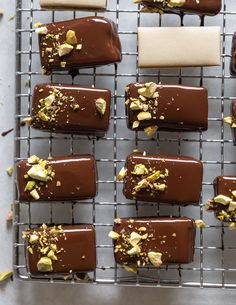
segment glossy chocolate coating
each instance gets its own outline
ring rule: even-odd
[[[123,193],[127,199],[135,199],[143,201],[185,205],[192,204],[199,204],[202,186],[203,170],[203,166],[201,162],[190,157],[158,155],[143,155],[140,153],[134,153],[127,157],[126,166],[127,172],[124,181]],[[136,164],[144,164],[147,169],[151,168],[157,171],[159,170],[163,172],[167,169],[169,171],[169,175],[164,180],[160,179],[160,182],[164,181],[167,187],[163,192],[150,192],[150,189],[143,189],[137,192],[133,196],[134,187],[137,186],[137,183],[148,176],[134,176],[132,173]]]
[[[195,224],[193,220],[187,217],[177,218],[164,218],[134,218],[132,224],[128,218],[121,219],[121,224],[114,224],[114,231],[120,234],[122,230],[130,235],[133,232],[140,233],[137,228],[145,227],[146,231],[142,233],[154,234],[152,238],[146,239],[141,243],[141,253],[147,253],[151,251],[162,253],[162,262],[165,264],[186,264],[193,261],[195,238]],[[136,262],[137,258],[131,256],[125,253],[117,252],[115,255],[116,262],[120,264],[131,264]],[[114,241],[114,245],[122,245],[124,242],[122,236]]]
[[[236,76],[236,32],[235,32],[232,39],[231,55],[230,68],[230,72],[231,76]]]
[[[97,188],[96,186],[97,174],[96,163],[94,157],[90,155],[77,155],[79,156],[57,157],[48,159],[48,165],[52,167],[55,172],[55,176],[52,181],[48,181],[46,185],[42,186],[39,192],[40,199],[36,201],[64,201],[79,200],[96,197]],[[24,178],[31,166],[28,162],[23,160],[17,163],[17,175],[18,197],[19,201],[25,202],[26,201],[34,201],[34,200],[28,191],[24,191],[28,180]],[[61,186],[56,186],[57,181],[60,181]]]
[[[182,6],[170,8],[167,5],[163,6],[163,4],[158,4],[157,1],[149,0],[145,0],[141,2],[146,6],[152,7],[156,7],[161,9],[165,12],[176,12],[193,13],[201,15],[215,15],[219,13],[221,9],[221,0],[199,0],[201,1],[193,0],[186,0],[184,4]]]
[[[215,196],[219,195],[223,195],[229,197],[233,199],[232,191],[235,191],[236,189],[236,177],[234,176],[219,176],[215,179],[214,184],[215,192]]]
[[[58,256],[58,260],[53,262],[53,271],[49,273],[59,274],[62,273],[76,272],[74,273],[93,271],[96,267],[96,251],[95,230],[92,225],[77,225],[75,226],[63,226],[65,236],[59,235],[58,237],[57,248],[59,249],[63,248],[65,251],[60,252],[57,256]],[[30,273],[34,275],[39,275],[40,273],[37,268],[37,264],[42,255],[35,250],[32,255],[26,249],[27,257],[27,266]],[[33,228],[32,232],[35,230]],[[40,230],[42,229],[35,229]]]
[[[113,21],[103,17],[96,17],[92,16],[83,18],[53,23],[45,25],[48,31],[48,34],[55,35],[59,35],[59,39],[57,43],[61,44],[65,43],[67,31],[71,30],[75,32],[79,44],[82,44],[82,49],[80,50],[73,49],[71,53],[61,57],[58,55],[53,56],[54,62],[49,62],[49,57],[46,48],[52,48],[54,52],[56,50],[53,39],[47,37],[47,35],[39,35],[40,54],[42,67],[47,71],[58,70],[68,70],[83,67],[92,67],[98,65],[102,65],[120,62],[122,58],[121,55],[121,46],[116,26]],[[61,62],[66,62],[65,68],[61,68]]]
[[[208,124],[208,93],[206,88],[202,87],[197,87],[177,85],[159,85],[156,91],[160,94],[157,100],[159,105],[155,106],[154,105],[149,98],[148,104],[152,105],[152,111],[151,109],[152,118],[151,120],[141,121],[137,130],[143,130],[145,127],[150,126],[157,125],[159,130],[177,131],[175,130],[192,131],[207,130]],[[139,97],[138,89],[143,87],[144,84],[137,83],[128,85],[126,93],[126,100]],[[130,109],[130,105],[126,104],[127,122],[128,129],[132,129],[133,122],[137,120],[137,114],[141,111],[134,111]],[[159,118],[163,116],[163,121]]]
[[[32,104],[32,127],[46,131],[65,133],[86,134],[92,134],[100,136],[104,135],[108,129],[109,125],[110,106],[111,100],[111,94],[110,90],[87,87],[52,84],[40,84],[35,87]],[[49,96],[52,89],[59,90],[62,95],[62,98],[58,98],[53,104],[58,108],[54,117],[51,116],[49,120],[45,121],[40,118],[38,114],[39,110],[43,107],[40,100]],[[106,110],[103,116],[96,110],[95,101],[100,98],[104,99],[106,102]],[[73,98],[73,103],[67,100],[63,100],[64,97]],[[79,106],[79,109],[72,109],[73,104]]]

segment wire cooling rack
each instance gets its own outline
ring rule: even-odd
[[[17,1],[16,18],[16,104],[15,162],[25,159],[34,153],[43,157],[84,153],[91,153],[96,156],[99,174],[99,193],[95,199],[82,202],[34,203],[19,204],[16,199],[14,225],[15,230],[14,243],[14,267],[16,276],[24,280],[37,280],[55,282],[64,280],[55,276],[47,276],[39,278],[33,278],[27,273],[24,249],[21,233],[24,229],[45,223],[70,224],[91,223],[95,225],[97,237],[97,267],[95,272],[89,274],[89,282],[98,283],[123,285],[183,287],[209,287],[236,288],[236,231],[230,231],[214,218],[214,215],[205,212],[204,203],[213,196],[213,180],[218,174],[235,175],[236,157],[230,130],[223,122],[223,117],[230,114],[230,101],[236,97],[236,80],[229,77],[229,68],[231,41],[236,22],[236,4],[234,0],[224,0],[221,13],[217,16],[201,18],[197,16],[168,14],[163,15],[139,13],[138,7],[128,0],[108,0],[108,10],[104,13],[96,13],[114,20],[118,27],[123,47],[123,61],[118,65],[113,65],[91,69],[84,69],[74,78],[65,73],[54,73],[50,76],[42,75],[39,59],[37,37],[32,26],[37,22],[45,23],[81,17],[95,13],[74,11],[42,11],[39,7],[38,1],[24,0]],[[186,216],[204,220],[208,225],[207,229],[197,231],[194,263],[186,265],[174,265],[157,269],[142,267],[136,275],[128,273],[114,262],[112,242],[107,236],[112,227],[113,219],[118,217],[151,216],[157,215]],[[207,86],[209,93],[209,130],[203,133],[172,133],[162,132],[152,139],[147,139],[142,132],[134,132],[127,129],[125,120],[124,89],[127,84],[136,81],[153,81],[170,84],[176,83]],[[21,120],[30,114],[32,92],[35,85],[40,82],[48,82],[97,86],[112,89],[113,99],[109,133],[103,138],[98,140],[94,137],[74,136],[47,133],[20,126]],[[175,154],[188,155],[200,159],[204,165],[204,178],[202,195],[200,206],[179,207],[155,203],[150,204],[126,200],[122,194],[122,183],[118,182],[116,177],[128,154],[135,148],[152,153]],[[139,69],[137,65],[137,26],[187,26],[189,25],[201,26],[206,25],[220,25],[222,40],[222,67],[170,69]],[[65,282],[76,283],[73,273]]]

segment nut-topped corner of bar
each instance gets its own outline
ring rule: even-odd
[[[96,255],[95,232],[94,227],[90,225],[62,226],[63,225],[48,226],[44,223],[41,227],[24,231],[21,235],[26,242],[27,266],[31,274],[36,275],[42,273],[67,273],[93,271],[96,267]]]
[[[126,198],[136,200],[151,202],[156,202],[182,205],[195,204],[199,203],[201,193],[203,172],[203,166],[201,162],[190,157],[143,154],[139,153],[134,153],[127,157],[125,166],[118,177],[119,180],[124,180],[123,192]]]
[[[180,12],[193,14],[206,15],[212,16],[217,14],[220,12],[222,4],[221,5],[222,0],[166,0],[133,0],[134,3],[142,4],[142,12],[153,13],[158,13],[162,14],[166,12],[180,13]]]
[[[230,125],[230,126],[232,130],[233,142],[235,146],[236,144],[236,101],[232,101],[231,108],[231,116],[224,117],[224,122],[229,125]]]
[[[164,217],[156,218],[123,218],[115,219],[113,229],[109,234],[109,237],[113,239],[114,245],[114,253],[116,262],[122,265],[127,271],[136,272],[138,267],[150,266],[159,268],[163,264],[186,264],[193,261],[195,238],[195,224],[193,220],[187,217],[177,218],[168,218]]]
[[[58,22],[39,26],[36,31],[39,35],[39,41],[41,61],[42,67],[45,73],[55,70],[73,70],[84,67],[91,67],[99,65],[103,65],[120,62],[122,58],[121,53],[121,46],[118,34],[117,28],[113,21],[103,17],[97,17],[91,16],[78,19]]]
[[[64,201],[88,199],[96,196],[97,188],[96,184],[97,176],[96,162],[93,156],[89,155],[83,155],[63,157],[58,157],[43,159],[33,155],[27,160],[23,160],[17,163],[17,179],[18,197],[20,202],[37,201]]]
[[[32,114],[31,126],[44,131],[48,131],[64,133],[85,134],[90,134],[98,136],[103,136],[109,127],[109,118],[110,112],[111,94],[110,90],[88,87],[53,84],[38,84],[34,90],[32,105]]]
[[[208,125],[208,93],[206,88],[202,87],[198,87],[178,85],[169,85],[157,84],[154,82],[150,82],[146,83],[133,83],[126,86],[125,95],[125,100],[127,119],[127,125],[129,129],[136,130],[143,130],[148,137],[153,136],[158,131],[166,130],[169,131],[203,131],[207,129]]]
[[[77,1],[73,0],[40,0],[40,6],[45,9],[77,9],[92,10],[90,9],[102,10],[106,9],[107,4],[107,0],[81,0]]]
[[[210,212],[214,212],[217,219],[223,222],[228,223],[230,229],[236,229],[236,176],[219,176],[214,180],[214,185],[215,197],[207,202],[206,206],[206,210]]]

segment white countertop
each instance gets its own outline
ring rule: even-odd
[[[176,305],[213,304],[215,305],[224,303],[228,305],[235,304],[236,295],[236,291],[210,289],[162,289],[140,288],[128,288],[108,286],[90,286],[51,284],[26,283],[15,280],[0,285],[0,305],[42,305],[46,304],[55,305],[76,305],[102,304],[123,304],[127,305],[132,304],[161,304]],[[14,14],[15,6],[13,1],[0,0],[0,7],[5,11],[4,16],[0,21],[0,44],[1,42],[0,54],[0,132],[10,129],[14,126],[14,122],[13,118],[14,112],[14,28],[14,20],[9,22],[8,18]],[[5,170],[8,166],[13,164],[13,132],[4,138],[0,137],[0,153],[1,157],[0,168],[0,250],[0,271],[8,270],[12,270],[12,229],[6,226],[5,216],[13,199],[13,179],[8,177]]]

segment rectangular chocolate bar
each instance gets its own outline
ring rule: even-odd
[[[157,84],[153,82],[147,83],[137,83],[131,84],[126,87],[126,103],[127,125],[129,129],[142,130],[148,135],[151,128],[155,130],[165,130],[174,131],[178,130],[189,131],[194,131],[207,130],[208,124],[208,93],[206,88],[202,87],[198,87],[177,85],[167,85]]]
[[[203,170],[203,166],[201,162],[190,157],[143,154],[139,153],[132,153],[126,160],[123,192],[126,198],[150,202],[155,202],[175,204],[185,205],[190,204],[199,204],[202,186]]]
[[[205,26],[203,27],[140,27],[138,30],[138,67],[143,68],[179,67],[217,66],[221,64],[220,48],[221,44],[220,35],[220,27],[209,27]]]
[[[221,0],[182,0],[178,1],[166,0],[161,1],[149,0],[134,0],[134,3],[141,3],[144,7],[142,11],[147,12],[161,12],[159,13],[166,12],[171,12],[178,13],[182,12],[187,13],[193,13],[201,15],[215,15],[219,13],[221,9]]]
[[[96,267],[96,251],[95,230],[92,225],[59,226],[49,227],[45,224],[38,228],[23,232],[23,237],[26,241],[26,255],[28,271],[33,275],[39,275],[43,273],[59,274],[74,273],[93,271]]]
[[[232,39],[231,55],[230,68],[230,72],[231,76],[236,76],[236,32],[235,32]]]
[[[231,111],[232,115],[228,117],[225,117],[224,120],[225,123],[229,124],[232,130],[232,134],[234,143],[235,146],[236,144],[236,101],[232,101],[231,107]]]
[[[52,84],[40,84],[35,87],[32,103],[32,111],[31,115],[32,119],[31,125],[32,127],[46,131],[65,133],[86,134],[90,134],[103,136],[108,129],[109,125],[110,106],[111,100],[111,94],[110,90],[87,87]]]
[[[59,22],[43,25],[36,29],[36,31],[39,35],[39,44],[42,68],[47,72],[55,70],[66,70],[77,69],[83,67],[90,67],[120,62],[122,58],[121,53],[121,46],[118,34],[117,28],[113,21],[103,17],[91,16],[77,19]]]
[[[176,218],[169,218],[165,217],[157,218],[150,218],[135,218],[131,219],[127,218],[115,220],[113,231],[108,235],[114,239],[114,245],[115,259],[118,264],[129,266],[141,266],[152,265],[159,268],[162,264],[186,264],[193,261],[195,240],[195,222],[191,219],[186,217]]]
[[[206,206],[207,210],[210,211],[214,211],[217,219],[223,222],[225,222],[229,223],[231,229],[236,227],[236,177],[234,176],[219,176],[215,179],[214,184],[215,197],[211,200],[209,200],[207,205]]]
[[[40,5],[42,8],[51,9],[56,9],[54,8],[61,9],[106,9],[107,1],[108,0],[40,0]]]
[[[97,176],[96,163],[94,157],[90,155],[77,155],[79,156],[58,157],[50,158],[46,160],[41,159],[36,156],[31,156],[28,160],[24,160],[17,163],[17,176],[18,198],[20,202],[31,201],[69,201],[86,199],[95,197],[97,190],[96,184]]]

